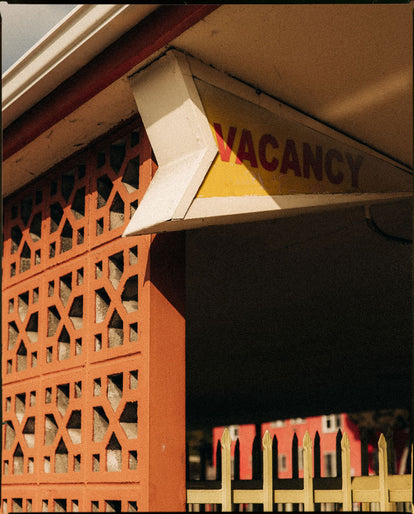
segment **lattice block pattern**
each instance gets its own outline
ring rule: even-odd
[[[88,238],[89,184],[90,180],[86,170],[86,154],[76,160],[72,159],[59,166],[57,170],[29,185],[21,192],[8,199],[5,206],[4,249],[3,282],[5,287],[37,274],[52,265],[66,260],[86,250]]]
[[[39,423],[39,438],[40,438],[38,471],[40,482],[50,481],[79,482],[85,480],[85,472],[84,451],[90,437],[87,430],[87,400],[84,394],[86,378],[83,369],[78,369],[65,374],[61,373],[53,375],[42,381],[41,395],[38,413]]]
[[[38,384],[25,381],[25,385],[3,386],[3,415],[2,438],[2,483],[17,482],[36,482],[36,467],[38,463],[37,449],[40,443],[38,409],[40,398],[40,389]]]
[[[82,463],[83,443],[87,443],[88,436],[85,430],[85,401],[81,394],[85,379],[82,370],[65,375],[61,374],[38,381],[35,388],[32,382],[25,382],[26,387],[16,383],[5,387],[5,423],[3,427],[3,483],[28,482],[34,480],[49,480],[53,474],[55,481],[64,476],[64,481],[79,481],[84,479]]]
[[[44,286],[41,280],[34,278],[26,281],[9,290],[3,291],[2,298],[2,329],[3,333],[2,344],[2,363],[3,384],[19,377],[19,379],[38,376],[39,372],[38,368],[41,351],[42,335],[42,299],[45,295]]]
[[[70,490],[66,487],[51,484],[45,485],[40,484],[26,490],[19,486],[2,486],[2,514],[13,512],[127,512],[136,512],[143,503],[141,495],[129,485],[119,484],[115,487],[106,485],[104,486],[92,485],[87,488],[74,484],[70,486]]]
[[[114,241],[109,245],[105,245],[91,253],[90,271],[91,275],[88,312],[90,312],[92,337],[90,361],[104,360],[117,355],[140,352],[142,344],[140,340],[142,332],[142,314],[139,306],[145,275],[145,260],[139,258],[140,250],[145,242],[133,238],[126,241],[129,245],[125,245],[125,240]]]
[[[85,360],[85,350],[87,329],[86,322],[88,318],[85,308],[85,298],[88,281],[88,256],[73,259],[69,262],[21,283],[3,292],[3,333],[7,335],[3,340],[3,382],[7,383],[26,378],[36,378],[39,374],[81,365]]]
[[[3,286],[7,287],[44,270],[74,257],[121,235],[148,186],[155,168],[151,155],[151,148],[143,127],[135,120],[92,145],[86,150],[66,160],[48,173],[8,199],[5,204]]]
[[[26,496],[22,491],[15,491],[8,495],[4,494],[4,489],[2,488],[2,514],[25,512],[34,512],[33,503],[33,495]]]
[[[150,237],[124,238],[120,236],[142,197],[155,170],[148,139],[139,121],[135,119],[56,167],[45,175],[6,200],[4,207],[3,299],[2,303],[4,411],[2,468],[3,478],[3,509],[10,511],[92,511],[92,501],[105,511],[136,511],[139,503],[140,462],[141,448],[139,414],[146,404],[140,398],[139,376],[142,343],[148,330],[148,306],[141,306]],[[126,481],[135,483],[134,494],[121,483]],[[108,492],[106,487],[106,482],[118,482],[119,486]],[[87,488],[89,496],[86,500],[84,484],[93,483],[94,489]],[[57,484],[71,484],[61,489]]]
[[[43,274],[44,290],[48,292],[44,300],[44,306],[42,320],[44,332],[40,365],[45,372],[57,371],[76,366],[82,365],[86,359],[89,329],[88,322],[90,315],[87,311],[87,300],[89,293],[90,274],[89,259],[88,255],[76,258],[50,271]]]
[[[143,130],[136,129],[122,135],[108,143],[97,146],[93,156],[91,156],[90,166],[95,168],[92,176],[91,187],[90,233],[92,239],[98,244],[120,235],[133,215],[150,181],[154,166],[151,157],[151,150],[149,142]]]
[[[143,496],[138,487],[133,487],[128,484],[120,484],[115,487],[108,485],[104,489],[100,486],[91,484],[85,492],[84,503],[86,512],[136,512],[144,510]]]
[[[91,438],[88,448],[87,461],[89,480],[99,482],[103,480],[112,481],[134,481],[138,480],[143,471],[139,464],[142,453],[142,439],[139,435],[140,428],[139,417],[142,406],[142,395],[139,378],[140,358],[136,356],[133,360],[129,358],[99,365],[93,367],[89,374],[88,385],[88,403],[91,407],[89,431]]]

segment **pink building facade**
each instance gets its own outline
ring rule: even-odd
[[[347,434],[350,442],[351,456],[351,476],[358,476],[364,473],[361,467],[361,435],[358,427],[347,414],[333,414],[303,418],[295,418],[270,422],[261,424],[261,437],[268,430],[272,437],[276,436],[278,444],[278,478],[292,478],[292,441],[295,433],[298,439],[298,466],[299,478],[303,477],[303,439],[307,431],[314,442],[317,431],[320,437],[321,476],[325,477],[336,476],[337,463],[336,452],[336,442],[338,430]],[[256,425],[251,424],[228,426],[232,442],[231,451],[233,467],[236,442],[239,438],[240,450],[240,479],[252,479],[252,448],[254,439],[256,435]],[[394,430],[393,439],[395,473],[405,473],[408,465],[407,450],[408,431],[404,430]],[[378,433],[371,434],[367,441],[368,474],[376,474],[378,470],[377,449],[376,444],[380,434]],[[217,444],[226,426],[213,428],[213,466],[216,466],[216,452]]]

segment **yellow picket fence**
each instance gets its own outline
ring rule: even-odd
[[[196,505],[215,505],[225,513],[237,509],[237,504],[261,504],[264,511],[275,511],[278,505],[290,506],[299,504],[306,511],[315,511],[315,504],[337,504],[340,510],[349,511],[355,510],[370,511],[373,504],[375,510],[388,511],[401,511],[408,510],[412,511],[413,491],[412,474],[396,475],[388,473],[388,462],[387,441],[382,433],[378,443],[379,471],[377,476],[351,476],[349,437],[344,433],[341,440],[341,462],[342,472],[340,477],[321,477],[313,478],[312,467],[312,441],[307,431],[303,440],[303,478],[282,479],[274,478],[272,462],[272,438],[267,430],[262,440],[262,457],[263,469],[262,480],[232,480],[231,471],[231,439],[228,429],[225,429],[221,441],[221,481],[190,482],[191,487],[187,489],[187,503],[190,510],[197,510]]]

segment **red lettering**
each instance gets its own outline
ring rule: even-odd
[[[236,160],[236,164],[242,164],[242,160],[250,161],[252,167],[257,168],[258,166],[257,160],[254,148],[252,136],[250,131],[246,129],[243,129],[240,141]]]
[[[332,162],[335,158],[339,162],[343,162],[343,157],[341,153],[335,149],[331,149],[326,153],[325,160],[325,170],[328,178],[331,183],[336,184],[340,184],[343,180],[344,176],[341,170],[340,170],[335,174],[332,169]]]
[[[323,161],[322,146],[316,146],[316,157],[313,153],[309,144],[307,143],[303,143],[303,175],[306,179],[310,177],[310,169],[312,166],[313,173],[317,180],[321,181],[323,177]]]
[[[278,148],[278,142],[273,136],[269,134],[265,134],[260,138],[259,145],[259,158],[260,162],[264,169],[268,171],[275,171],[279,163],[278,159],[275,157],[270,161],[267,160],[266,155],[266,146],[269,145],[274,149]]]
[[[294,170],[296,176],[301,176],[300,164],[297,153],[294,140],[288,139],[285,147],[280,172],[286,174],[289,168],[290,169]]]
[[[235,127],[231,127],[230,126],[226,144],[224,143],[221,124],[214,123],[214,127],[221,160],[225,162],[229,162],[231,153],[233,146],[237,129]]]
[[[352,182],[352,187],[358,188],[359,180],[359,171],[362,163],[363,157],[359,155],[356,160],[355,163],[351,154],[347,152],[345,152],[345,154],[349,168],[351,172]]]

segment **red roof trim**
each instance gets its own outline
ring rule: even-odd
[[[3,159],[5,160],[32,141],[42,133],[125,74],[132,68],[161,48],[216,9],[220,5],[164,5],[152,13],[137,25],[122,36],[91,61],[62,83],[51,93],[13,122],[3,133]]]

